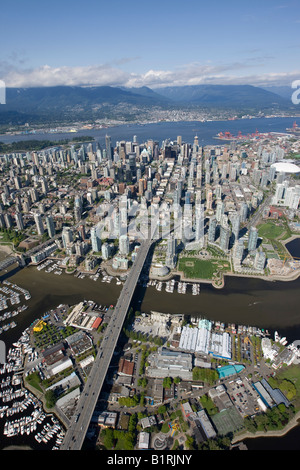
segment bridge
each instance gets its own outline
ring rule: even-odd
[[[77,404],[76,410],[72,418],[60,450],[80,450],[82,446],[101,390],[124,322],[126,316],[139,278],[151,246],[154,240],[150,238],[142,242],[137,255],[136,259],[126,280],[116,305],[113,311],[106,335],[102,341],[93,365]]]
[[[24,261],[23,259],[19,257],[10,256],[1,261],[0,264],[0,272],[3,270],[7,269],[10,266],[16,263],[17,263],[20,265],[24,265]]]

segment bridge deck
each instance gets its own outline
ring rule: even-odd
[[[103,340],[99,349],[91,371],[77,405],[76,411],[66,435],[60,450],[80,450],[82,445],[96,405],[97,400],[103,385],[122,327],[130,305],[136,286],[138,280],[146,259],[150,248],[152,244],[152,240],[142,242],[136,259],[126,280],[116,305],[113,311],[107,334]]]

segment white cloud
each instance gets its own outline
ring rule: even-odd
[[[34,87],[66,85],[71,86],[103,86],[101,85],[136,87],[147,86],[151,88],[156,88],[168,86],[173,86],[207,84],[250,84],[255,86],[280,85],[291,86],[292,81],[300,79],[300,70],[295,70],[291,72],[279,72],[252,74],[240,73],[254,66],[251,62],[216,65],[205,65],[197,63],[188,64],[171,70],[149,70],[145,73],[129,73],[122,70],[113,64],[70,67],[51,67],[46,65],[33,69],[19,69],[15,67],[8,67],[6,62],[0,65],[0,77],[5,83],[7,87]]]
[[[10,70],[4,78],[7,87],[28,87],[49,86],[68,85],[66,86],[89,85],[121,85],[127,78],[127,74],[119,69],[108,66],[69,67],[59,67],[55,68],[45,65],[35,69],[19,70]]]

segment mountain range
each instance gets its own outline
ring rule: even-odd
[[[198,85],[194,86],[174,86],[162,88],[151,89],[147,87],[133,88],[102,86],[89,87],[69,86],[22,88],[6,88],[6,105],[0,105],[0,124],[17,124],[45,122],[73,122],[88,119],[96,119],[120,117],[126,117],[155,108],[167,110],[176,109],[204,109],[235,110],[243,112],[295,110],[295,105],[293,105],[287,87],[262,88],[249,85]]]

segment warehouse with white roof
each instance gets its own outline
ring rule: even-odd
[[[231,338],[230,334],[226,332],[221,333],[212,332],[212,330],[204,327],[197,328],[197,327],[192,328],[188,326],[183,326],[179,343],[179,349],[193,353],[198,353],[206,355],[212,354],[215,357],[227,359],[231,359]]]

